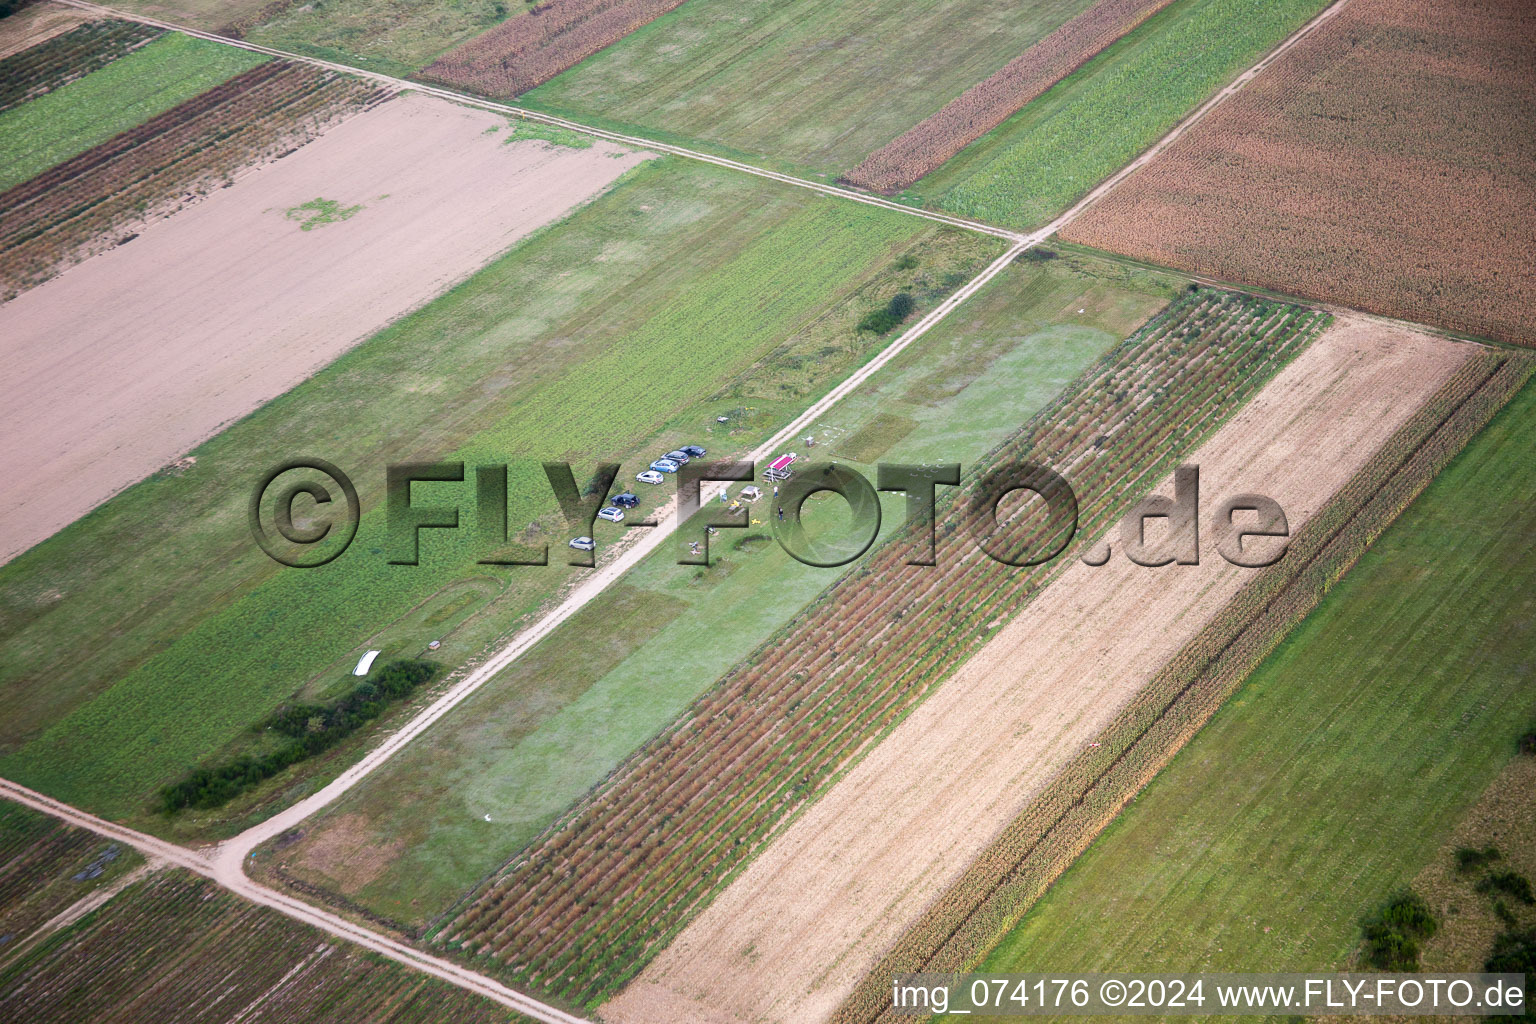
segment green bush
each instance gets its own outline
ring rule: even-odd
[[[425,661],[397,660],[385,666],[342,697],[328,704],[299,704],[282,709],[264,723],[263,727],[289,738],[289,742],[261,758],[246,754],[216,768],[196,768],[181,780],[160,790],[162,809],[171,814],[190,807],[207,808],[219,806],[300,761],[322,752],[382,713],[389,704],[408,695],[435,675],[438,665]]]
[[[1368,962],[1378,968],[1391,971],[1414,971],[1419,969],[1420,941],[1433,936],[1439,926],[1427,904],[1416,894],[1406,891],[1394,897],[1372,917],[1363,923]]]
[[[1518,749],[1520,753],[1530,756],[1536,756],[1536,727],[1521,736],[1518,742]]]
[[[1531,998],[1536,985],[1536,928],[1529,928],[1522,931],[1509,931],[1498,935],[1484,969],[1491,973],[1523,973],[1526,978],[1524,1019],[1536,1019],[1536,1009],[1531,1004]]]
[[[1479,881],[1476,887],[1478,892],[1491,895],[1498,894],[1506,895],[1527,905],[1536,904],[1536,896],[1528,879],[1520,873],[1511,870],[1490,874]]]
[[[1458,848],[1455,853],[1456,864],[1458,872],[1466,874],[1501,860],[1501,855],[1497,848],[1490,845],[1481,850],[1467,847]]]
[[[866,314],[858,323],[858,330],[883,335],[888,333],[903,322],[915,309],[915,301],[910,293],[904,291],[893,296],[886,306]]]

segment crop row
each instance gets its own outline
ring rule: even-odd
[[[56,820],[8,802],[0,802],[0,934],[22,937],[63,910],[89,890],[89,880],[75,881],[71,876],[95,861],[111,845],[86,831],[67,828]],[[123,850],[114,848],[103,867],[122,860]]]
[[[0,112],[13,108],[102,67],[161,34],[161,30],[131,22],[112,20],[102,20],[87,23],[0,60]]]
[[[390,93],[336,73],[275,60],[257,66],[0,194],[0,296],[8,298],[43,281],[74,261],[123,241],[122,232],[155,216],[165,215],[230,180],[239,169],[286,154],[314,137],[338,119],[388,98]]]
[[[1071,481],[1078,498],[1081,536],[1099,535],[1320,331],[1329,317],[1297,307],[1208,291],[1186,295],[1106,356],[1049,406],[969,471],[958,496],[945,503],[937,528],[937,568],[905,565],[913,540],[902,530],[706,693],[673,726],[652,740],[470,900],[438,933],[450,943],[499,960],[518,983],[586,1002],[613,990],[653,957],[782,824],[901,718],[1054,576],[1066,559],[1019,570],[1000,564],[978,551],[962,521],[969,491],[993,468],[1027,459],[1050,466]],[[1015,537],[1038,544],[1050,528],[1026,504],[1008,521]]]
[[[167,869],[129,887],[102,907],[23,953],[0,971],[0,1019],[36,1021],[138,1021],[221,1022],[237,1018],[249,1024],[316,1024],[361,1021],[503,1021],[507,1012],[498,1005],[394,963],[337,942],[311,928],[231,896],[208,881]]]
[[[550,79],[680,5],[683,0],[545,0],[526,13],[513,17],[450,51],[422,70],[420,77],[498,97],[517,96]]]
[[[1536,359],[1489,352],[1470,359],[1294,537],[1286,558],[1261,572],[1142,690],[1090,747],[1086,747],[920,919],[842,1005],[833,1019],[841,1024],[885,1019],[891,971],[968,971],[1009,930],[1063,870],[1175,754],[1430,481],[1532,375]]]
[[[944,107],[870,155],[844,177],[849,184],[890,194],[910,186],[1004,121],[1118,39],[1167,5],[1172,0],[1100,0],[1028,49],[991,76],[966,90]]]

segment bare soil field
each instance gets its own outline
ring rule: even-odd
[[[845,177],[850,184],[891,194],[908,187],[991,130],[1126,33],[1166,6],[1172,0],[1101,0],[1034,45],[990,77],[971,87],[938,111],[871,154]]]
[[[422,70],[422,77],[493,96],[510,97],[528,91],[680,5],[683,0],[550,0],[493,28],[448,52]]]
[[[0,417],[0,472],[9,482],[0,510],[0,559],[7,560],[82,515],[112,494],[164,466],[229,422],[281,393],[392,320],[435,296],[522,237],[593,196],[646,157],[600,144],[581,150],[527,140],[505,145],[510,132],[503,117],[409,94],[347,121],[286,159],[270,163],[173,218],[149,226],[138,239],[91,259],[0,307],[0,330],[12,392]]]
[[[0,21],[0,60],[46,41],[71,29],[92,17],[90,13],[79,9],[51,3],[40,3],[31,5]]]
[[[1536,345],[1536,280],[1529,272],[1529,255],[1536,250],[1536,79],[1528,73],[1536,57],[1536,9],[1522,0],[1353,0],[1348,7],[1067,229],[1063,237],[1155,262],[1525,345]]]
[[[1188,461],[1201,467],[1201,564],[1153,569],[1132,565],[1119,550],[1102,568],[1074,563],[751,864],[634,982],[603,1008],[610,1021],[809,1021],[826,1019],[880,957],[1051,778],[1242,586],[1250,571],[1231,566],[1215,552],[1209,517],[1225,496],[1255,491],[1274,497],[1284,508],[1294,534],[1468,357],[1468,346],[1361,321],[1341,320],[1285,369]]]

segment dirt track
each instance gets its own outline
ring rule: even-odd
[[[299,382],[402,314],[428,301],[531,232],[602,190],[646,156],[599,143],[582,150],[531,141],[507,145],[504,117],[408,94],[351,119],[286,158],[263,167],[133,239],[0,306],[0,331],[10,391],[0,418],[0,475],[8,484],[0,506],[0,562],[8,560]],[[356,211],[349,218],[304,229],[306,212],[293,209],[319,197]]]
[[[1283,505],[1294,533],[1465,358],[1467,346],[1370,323],[1338,323],[1265,389],[1190,460],[1201,467],[1202,557],[1200,566],[1138,567],[1118,552],[1102,569],[1076,563],[764,853],[626,989],[602,1008],[605,1019],[626,1024],[719,1021],[807,1022],[825,1019],[895,940],[1053,775],[1240,587],[1249,572],[1226,564],[1215,551],[1209,518],[1224,497],[1249,490],[1267,494]]]

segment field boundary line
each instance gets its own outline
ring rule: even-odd
[[[771,170],[732,159],[642,137],[627,135],[502,101],[249,42],[83,0],[55,0],[66,5],[191,36],[272,57],[307,64],[369,80],[403,91],[412,90],[456,103],[473,106],[579,132],[612,142],[703,162],[831,196],[854,201],[1015,242],[1025,237],[1016,231],[936,211],[910,206],[880,197]]]
[[[425,953],[280,892],[254,882],[239,873],[236,885],[212,860],[200,853],[100,818],[5,779],[0,779],[0,796],[131,847],[151,857],[191,871],[209,879],[249,901],[367,949],[548,1024],[590,1024],[587,1020],[549,1005],[469,969]]]

